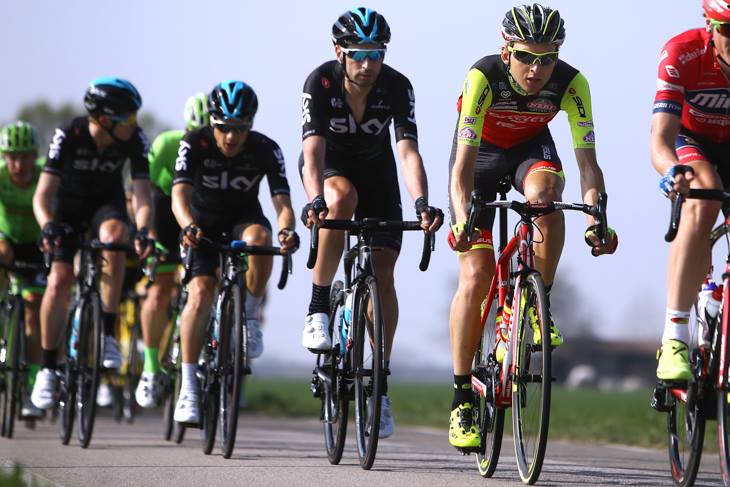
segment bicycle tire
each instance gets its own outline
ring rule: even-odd
[[[175,357],[179,352],[174,349],[179,346],[173,342],[165,355],[167,357],[166,361],[165,372],[168,378],[167,383],[167,387],[163,409],[164,438],[167,442],[172,440],[179,424],[174,421],[174,411],[179,395],[181,383],[180,372],[180,361],[179,356]]]
[[[339,331],[339,327],[335,328],[335,320],[339,319],[340,311],[344,305],[343,282],[338,280],[333,284],[330,296],[330,320],[329,331],[333,344],[332,348],[324,354],[326,358],[321,367],[326,370],[330,382],[323,384],[324,393],[321,399],[323,429],[328,460],[333,465],[339,464],[342,457],[347,431],[347,423],[349,411],[349,402],[345,380],[346,366],[345,368],[346,354],[341,354],[341,347],[334,332]]]
[[[81,448],[87,448],[92,438],[96,412],[96,398],[101,376],[102,360],[103,333],[101,319],[101,306],[99,294],[93,293],[81,302],[82,310],[79,330],[77,374],[78,394],[77,406],[78,410],[79,440]]]
[[[476,455],[477,467],[481,477],[490,478],[494,474],[499,460],[504,429],[505,409],[496,405],[496,395],[499,383],[498,364],[493,353],[497,330],[496,315],[497,300],[496,296],[484,325],[482,336],[474,358],[474,369],[471,374],[481,381],[486,387],[485,395],[476,393],[477,413],[477,419],[481,435],[480,448]]]
[[[70,307],[65,332],[65,342],[66,356],[65,363],[62,367],[62,372],[60,376],[60,390],[58,407],[59,425],[59,436],[63,445],[68,445],[72,434],[75,417],[76,407],[76,361],[71,355],[69,350],[71,346],[70,342],[73,331],[73,317],[78,303]]]
[[[15,303],[11,308],[8,316],[10,327],[10,341],[8,349],[10,354],[9,359],[9,366],[6,372],[7,387],[8,391],[6,400],[7,402],[7,422],[4,426],[4,436],[9,439],[13,437],[15,422],[18,415],[18,405],[21,400],[21,394],[20,387],[24,374],[20,371],[21,341],[25,338],[22,313],[23,309],[22,304]]]
[[[520,285],[520,300],[513,308],[515,322],[512,333],[514,366],[512,402],[512,409],[514,444],[519,474],[525,484],[532,485],[538,480],[546,451],[549,422],[552,376],[551,365],[550,328],[549,311],[543,282],[539,273],[533,271],[526,276]],[[529,315],[531,310],[535,311],[542,340],[540,345],[535,344],[535,338]]]
[[[356,435],[360,465],[365,470],[371,469],[376,455],[379,435],[381,408],[381,399],[383,392],[384,354],[384,326],[378,290],[377,282],[374,276],[368,276],[356,287],[355,306],[353,317],[353,335],[356,336],[352,363],[354,374],[355,398],[355,413]],[[373,319],[372,324],[370,369],[366,368],[364,353],[368,343],[365,331],[368,318],[368,309],[372,302]]]
[[[215,360],[214,356],[208,358],[204,372],[204,377],[203,386],[201,389],[201,414],[202,430],[201,434],[203,439],[202,447],[204,454],[209,455],[212,451],[215,441],[216,431],[218,424],[219,404],[218,383],[214,369]]]
[[[219,370],[222,370],[220,389],[220,423],[221,445],[223,457],[227,459],[231,457],[235,444],[238,422],[242,379],[248,364],[246,330],[242,303],[243,299],[240,286],[233,285],[224,301],[221,316],[221,338],[225,337],[225,341],[219,344]]]
[[[721,315],[718,320],[718,330],[716,331],[713,346],[714,352],[718,366],[713,368],[723,377],[723,381],[715,392],[717,403],[718,437],[719,452],[721,469],[724,485],[726,486],[730,485],[730,379],[728,377],[729,369],[726,362],[730,359],[730,343],[728,343],[727,337],[722,337],[721,329],[727,329],[727,324],[725,323],[730,317]],[[724,282],[723,302],[730,298],[730,278],[726,278]],[[719,370],[719,364],[723,362],[720,358],[723,354],[724,352],[725,364],[725,370]],[[720,348],[724,344],[726,348],[723,352]],[[697,462],[699,466],[699,458]]]
[[[0,304],[0,326],[2,326],[2,341],[0,349],[2,360],[0,364],[0,435],[5,438],[8,420],[9,398],[9,367],[8,359],[10,354],[9,350],[12,330],[10,323],[9,306],[7,302],[3,301]]]
[[[681,487],[690,486],[694,484],[700,465],[704,439],[706,419],[698,400],[697,382],[689,382],[687,394],[688,402],[681,401],[669,394],[671,404],[667,417],[668,443],[668,452],[674,484]]]
[[[123,400],[123,412],[125,420],[129,423],[132,423],[139,412],[140,408],[136,401],[136,391],[141,375],[143,363],[140,359],[140,352],[138,347],[141,331],[139,320],[139,313],[135,311],[135,322],[131,328],[130,341],[128,349],[126,377],[124,381]]]

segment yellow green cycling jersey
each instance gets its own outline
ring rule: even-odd
[[[15,244],[36,243],[40,233],[39,227],[34,216],[32,202],[37,183],[45,162],[45,158],[39,158],[36,162],[32,179],[27,186],[21,187],[12,182],[7,165],[4,161],[0,164],[0,234]]]
[[[477,147],[484,141],[502,148],[509,148],[528,141],[538,135],[561,110],[567,112],[574,148],[595,148],[595,136],[588,80],[577,70],[559,59],[549,81],[537,94],[530,95],[520,88],[509,73],[507,67],[498,54],[481,58],[468,72],[461,95],[457,104],[459,115],[457,131],[457,143]]]

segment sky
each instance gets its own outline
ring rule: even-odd
[[[44,99],[58,105],[68,101],[79,104],[90,79],[109,74],[130,79],[141,92],[146,110],[172,127],[183,127],[182,113],[186,98],[199,91],[207,92],[222,79],[243,79],[255,89],[260,103],[254,128],[277,141],[284,151],[296,214],[306,201],[296,167],[301,147],[301,94],[303,81],[314,68],[334,57],[330,36],[331,26],[341,13],[357,5],[347,1],[196,1],[181,0],[108,2],[26,0],[5,5],[2,35],[10,49],[4,49],[0,121],[11,121],[21,105]],[[571,305],[590,318],[592,330],[603,339],[658,340],[663,326],[667,251],[663,238],[670,207],[658,190],[659,176],[651,166],[648,152],[650,122],[659,54],[664,43],[675,34],[703,25],[700,0],[667,1],[611,2],[556,0],[544,4],[559,9],[566,22],[566,38],[560,57],[584,73],[590,83],[599,159],[609,196],[608,221],[621,237],[616,255],[593,258],[583,240],[585,218],[578,214],[566,215],[566,243],[557,278],[568,280],[578,289]],[[425,1],[371,1],[363,5],[378,10],[388,20],[393,34],[385,62],[407,76],[415,88],[420,151],[428,174],[431,204],[447,209],[448,160],[456,115],[455,103],[469,67],[483,56],[497,53],[502,41],[498,30],[505,12],[515,4],[504,0],[472,3]],[[449,367],[448,310],[458,269],[457,258],[446,244],[446,232],[440,231],[429,271],[424,276],[417,270],[422,237],[407,233],[395,273],[400,302],[400,321],[391,364]],[[287,360],[305,372],[313,358],[299,343],[311,289],[311,275],[305,266],[305,251],[295,255],[295,270],[285,291],[278,291],[272,282],[265,332],[265,360]],[[562,113],[550,125],[566,174],[565,201],[580,201],[579,177],[566,118]],[[274,214],[265,185],[261,187],[261,201],[272,222]],[[405,217],[411,217],[412,201],[401,181]],[[300,226],[304,244],[310,239]]]

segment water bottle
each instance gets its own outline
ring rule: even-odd
[[[340,312],[340,322],[339,320],[340,328],[340,351],[343,355],[345,353],[350,335],[350,331],[352,320],[353,294],[350,290],[345,290],[346,295],[344,305]]]
[[[70,338],[69,343],[69,351],[68,349],[69,356],[75,359],[77,356],[77,346],[79,334],[81,314],[81,307],[76,305],[72,318],[72,329]]]
[[[220,324],[221,317],[222,311],[222,294],[218,299],[214,311],[213,334],[213,338],[216,342],[219,340]]]
[[[697,305],[698,313],[698,347],[710,347],[715,323],[720,309],[723,291],[722,285],[718,286],[713,280],[709,273],[702,285],[701,290],[698,295]]]

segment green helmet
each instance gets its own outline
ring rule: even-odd
[[[192,130],[201,127],[209,125],[208,102],[208,96],[201,92],[188,98],[185,106],[184,115],[187,130]]]
[[[0,152],[4,153],[11,152],[22,152],[37,151],[39,147],[39,137],[37,131],[31,124],[21,121],[5,125],[0,131]]]

